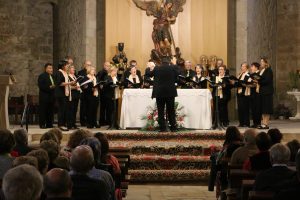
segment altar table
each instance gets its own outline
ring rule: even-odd
[[[187,115],[184,120],[184,127],[192,129],[210,129],[212,124],[211,109],[211,98],[212,98],[210,90],[206,89],[177,89],[178,95],[179,96],[175,98],[175,102],[178,102],[180,106],[183,106],[183,113]],[[122,97],[122,101],[120,121],[120,127],[124,129],[129,128],[143,128],[146,124],[146,120],[142,120],[142,116],[146,116],[149,106],[154,107],[156,103],[155,99],[151,98],[152,93],[152,89],[124,89]]]

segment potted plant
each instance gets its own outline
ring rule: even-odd
[[[294,92],[298,91],[299,85],[299,74],[296,72],[292,71],[290,72],[289,73],[289,80],[288,87]]]
[[[288,119],[291,115],[291,111],[288,107],[283,104],[278,104],[275,109],[274,112],[274,116],[276,119],[285,120],[283,119]]]

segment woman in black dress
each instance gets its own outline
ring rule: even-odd
[[[260,78],[258,81],[260,97],[261,104],[262,122],[260,127],[258,128],[263,129],[269,129],[269,125],[270,115],[273,114],[273,91],[274,93],[273,84],[273,72],[266,58],[261,58],[260,65],[260,73],[259,71]]]

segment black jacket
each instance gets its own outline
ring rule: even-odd
[[[153,71],[149,73],[150,76],[154,76],[154,83],[152,95],[152,98],[159,98],[176,97],[177,95],[177,90],[175,85],[178,75],[178,71],[176,70],[176,66],[170,65],[165,65],[155,67]]]
[[[55,88],[51,89],[50,87],[52,84],[50,79],[50,75],[48,73],[44,72],[45,73],[40,74],[38,78],[39,96],[40,101],[45,101],[54,100],[54,96]],[[55,78],[51,75],[54,82],[55,85]]]
[[[188,74],[188,70],[185,70],[183,75],[186,77],[194,77],[196,74],[196,72],[195,71],[191,69],[191,71],[190,69]],[[189,73],[189,76],[188,75]]]
[[[71,89],[72,99],[75,100],[79,99],[80,97],[80,91],[76,89]],[[69,75],[69,80],[73,81],[73,80]]]
[[[61,97],[65,97],[65,86],[61,86],[62,83],[65,82],[65,78],[61,72],[59,70],[56,75],[56,86],[55,93],[56,97],[61,98]]]
[[[260,90],[259,89],[260,93],[260,94],[265,95],[272,95],[274,91],[273,84],[273,72],[271,68],[272,67],[267,67],[269,68],[266,68],[264,72],[261,76],[261,79],[259,80]]]
[[[223,99],[229,101],[231,98],[231,92],[232,86],[227,78],[224,78],[222,84],[223,82],[222,87]],[[215,97],[216,93],[216,88],[213,88],[213,97]],[[216,81],[216,77],[218,76],[214,76],[212,79],[213,83],[214,82]]]
[[[103,86],[103,90],[102,92],[104,97],[109,99],[113,99],[115,95],[115,87],[111,87],[113,86],[113,80],[111,76],[109,75],[107,76],[106,76],[104,80],[106,81]]]

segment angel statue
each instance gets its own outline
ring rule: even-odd
[[[152,39],[154,43],[156,53],[160,56],[158,57],[172,56],[172,52],[171,47],[173,44],[174,52],[176,48],[170,24],[175,24],[178,13],[183,11],[183,6],[186,2],[186,0],[153,0],[149,1],[141,0],[133,0],[137,7],[141,9],[146,11],[147,16],[154,16],[155,18],[153,22],[153,26]]]

